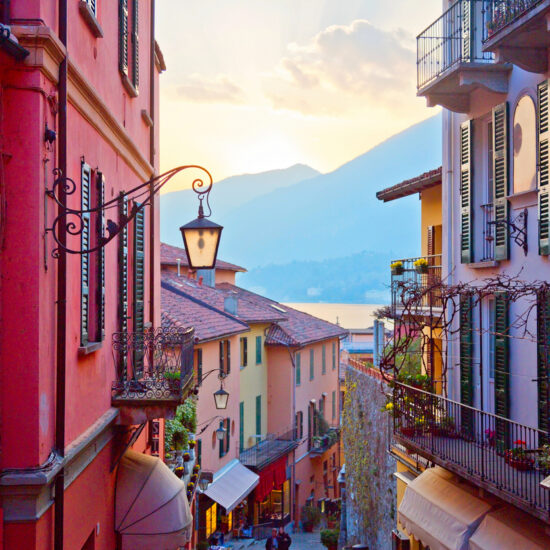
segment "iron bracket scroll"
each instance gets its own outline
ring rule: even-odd
[[[200,165],[185,165],[177,167],[144,182],[114,198],[87,210],[71,208],[66,204],[65,197],[70,197],[77,194],[78,187],[73,179],[63,174],[59,168],[53,168],[54,181],[51,188],[46,190],[46,195],[54,200],[57,204],[57,214],[50,227],[45,227],[46,234],[51,233],[56,245],[51,254],[55,258],[59,258],[62,253],[81,255],[92,253],[101,249],[118,235],[136,216],[143,209],[150,204],[152,196],[157,194],[172,178],[181,172],[187,170],[201,173],[201,177],[194,177],[190,185],[201,201],[205,198],[208,205],[208,197],[213,185],[213,180],[209,171]],[[87,223],[86,219],[93,215],[107,212],[112,209],[117,217],[116,221],[112,219],[107,219],[103,231],[103,235],[99,235],[94,246],[88,249],[76,248],[71,248],[63,244],[59,238],[59,230],[63,227],[68,237],[81,235]],[[134,201],[128,215],[121,214],[118,210],[119,201],[121,196]]]
[[[489,224],[497,226],[500,225],[506,225],[509,231],[509,235],[519,247],[523,249],[525,257],[527,256],[528,250],[528,238],[527,240],[528,232],[527,228],[528,216],[528,209],[524,208],[513,220],[507,220],[491,221],[487,223]]]

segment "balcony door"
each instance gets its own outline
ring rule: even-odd
[[[495,320],[495,299],[492,297],[485,302],[484,307],[483,323],[486,328],[483,335],[483,364],[486,368],[483,368],[483,401],[482,406],[483,410],[493,414],[495,413]]]

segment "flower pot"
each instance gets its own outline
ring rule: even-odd
[[[395,268],[391,268],[391,274],[395,276],[403,275],[404,269],[403,267],[393,267]]]
[[[427,265],[424,265],[420,266],[415,266],[415,269],[418,274],[427,274],[428,272],[428,267]]]
[[[515,469],[521,471],[527,471],[532,469],[534,464],[532,460],[530,459],[515,459],[511,457],[509,459],[509,465]]]
[[[413,427],[401,427],[400,430],[401,434],[406,437],[412,437],[415,435],[416,429]]]

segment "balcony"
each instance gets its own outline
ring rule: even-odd
[[[392,263],[391,282],[392,304],[392,314],[397,317],[405,312],[406,304],[413,290],[423,293],[420,300],[415,301],[409,314],[416,314],[429,315],[431,311],[439,312],[442,306],[437,287],[432,291],[428,290],[433,286],[437,286],[441,281],[441,254],[397,260]],[[426,260],[427,266],[414,266],[420,260]]]
[[[331,427],[325,435],[321,436],[314,436],[311,441],[310,456],[312,457],[316,457],[320,456],[334,446],[339,440],[339,435],[340,433],[339,428]]]
[[[499,61],[506,61],[512,63],[525,70],[536,73],[546,73],[548,69],[548,54],[547,50],[550,45],[550,0],[491,0],[488,4],[488,19],[487,23],[488,33],[483,45],[483,52],[494,53]]]
[[[112,385],[112,405],[120,409],[120,424],[139,424],[152,419],[173,417],[176,407],[185,400],[194,382],[193,354],[194,336],[194,329],[168,329],[160,328],[147,330],[142,333],[131,333],[119,332],[113,334],[112,348],[117,364],[117,379]]]
[[[453,401],[432,393],[400,383],[395,383],[393,399],[393,424],[394,440],[407,449],[455,473],[476,485],[550,523],[550,492],[539,485],[550,472],[541,468],[539,447],[549,439],[547,433]]]
[[[243,465],[259,470],[295,449],[299,443],[295,426],[276,433],[267,434],[263,439],[254,446],[240,452],[239,459]]]
[[[512,67],[501,63],[495,63],[494,56],[491,52],[482,50],[482,42],[487,36],[487,18],[490,12],[485,8],[489,0],[458,0],[448,10],[417,37],[417,94],[427,99],[428,106],[440,105],[454,112],[470,112],[470,95],[475,90],[485,93],[493,103],[497,104],[508,91],[508,73]]]

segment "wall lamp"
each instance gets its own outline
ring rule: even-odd
[[[226,376],[221,369],[212,369],[203,375],[200,380],[199,379],[195,388],[195,395],[199,392],[198,387],[208,376],[214,372],[217,372],[220,383],[220,389],[213,393],[216,409],[220,410],[224,410],[227,408],[229,393],[225,391],[223,385],[223,381]]]
[[[225,420],[224,418],[219,415],[211,418],[199,425],[206,424],[205,426],[201,428],[197,435],[204,433],[213,422],[218,419]],[[227,431],[222,425],[215,430],[217,440],[222,441],[226,435]]]
[[[46,191],[47,195],[53,198],[58,206],[58,215],[46,232],[51,232],[57,245],[52,252],[53,258],[58,258],[62,252],[70,254],[84,255],[100,250],[113,239],[150,203],[152,195],[156,195],[175,175],[187,170],[201,173],[201,177],[194,177],[191,188],[198,196],[199,201],[198,218],[180,227],[190,268],[195,269],[212,269],[215,265],[221,234],[223,227],[207,219],[212,213],[209,203],[209,194],[213,185],[213,180],[209,171],[199,165],[184,165],[172,169],[141,184],[113,199],[103,202],[99,206],[85,210],[68,207],[65,203],[65,197],[75,194],[77,186],[74,180],[66,176],[57,168],[53,169],[54,179],[52,187]],[[102,232],[94,246],[84,249],[80,247],[76,249],[67,247],[59,238],[60,229],[70,236],[81,235],[85,228],[89,226],[91,216],[103,214],[109,210],[118,211],[121,198],[134,200],[129,214],[118,213],[118,221],[106,220],[106,235]],[[203,200],[206,204],[209,213],[204,213]]]

